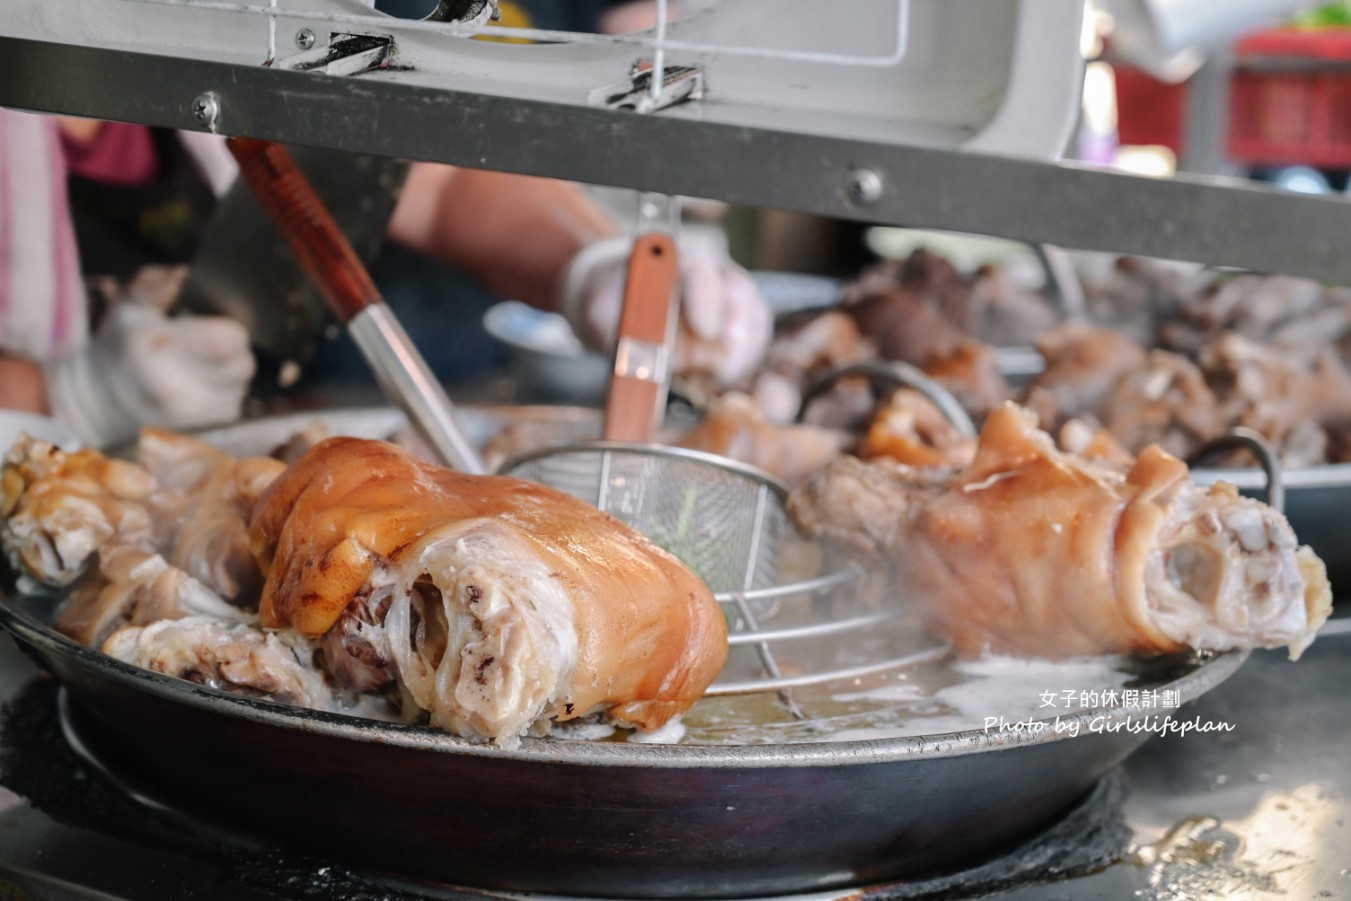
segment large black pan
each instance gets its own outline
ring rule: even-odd
[[[1108,731],[1107,725],[1140,721],[1142,711],[1117,708],[1061,715],[1079,731],[983,731],[975,721],[969,731],[883,740],[747,746],[692,746],[526,739],[515,751],[475,744],[435,730],[387,724],[235,697],[120,663],[63,637],[49,627],[50,600],[0,596],[0,623],[67,687],[75,723],[105,764],[150,797],[212,824],[403,875],[469,886],[615,897],[733,897],[804,891],[930,873],[988,856],[1051,821],[1149,736],[1149,731]],[[1245,654],[1154,660],[1140,684],[1174,692],[1185,704],[1231,676]]]

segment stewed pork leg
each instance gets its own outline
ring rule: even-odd
[[[1026,656],[1063,657],[1108,653],[1173,652],[1188,648],[1285,647],[1297,658],[1330,612],[1331,594],[1323,564],[1309,547],[1300,547],[1287,521],[1276,511],[1223,483],[1207,488],[1189,483],[1187,465],[1155,447],[1147,448],[1126,471],[1060,452],[1027,411],[1008,403],[993,411],[982,431],[974,460],[965,468],[920,470],[889,462],[842,458],[790,499],[790,510],[803,529],[850,547],[892,567],[899,597],[917,608],[934,629],[966,655],[988,651]]]

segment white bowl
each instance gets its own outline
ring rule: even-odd
[[[584,347],[561,315],[542,311],[516,301],[509,301],[495,305],[485,312],[483,322],[490,335],[508,347],[510,370],[526,398],[565,402],[587,405],[600,403],[606,395],[611,368],[608,358]]]
[[[8,451],[23,433],[50,443],[67,450],[73,450],[83,446],[79,436],[71,429],[53,418],[31,413],[0,409],[0,456]]]

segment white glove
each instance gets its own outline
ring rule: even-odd
[[[731,385],[750,373],[761,360],[772,337],[773,315],[749,275],[723,252],[690,239],[676,242],[680,273],[680,333],[677,340],[674,367],[677,375],[705,375],[722,385]],[[585,247],[570,263],[562,281],[562,296],[559,308],[581,340],[595,350],[610,353],[615,345],[632,240],[612,237]]]
[[[236,419],[255,366],[246,331],[238,322],[220,317],[169,318],[154,306],[123,301],[112,306],[94,339],[82,350],[44,363],[49,400],[54,416],[74,428],[92,446],[107,446],[131,440],[143,425],[190,428]]]

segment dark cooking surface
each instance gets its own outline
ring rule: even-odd
[[[1290,666],[1278,652],[1256,653],[1237,675],[1187,710],[1187,716],[1234,724],[1234,731],[1155,738],[1126,762],[1123,777],[1114,777],[1058,831],[1073,835],[1086,829],[1092,838],[1056,847],[1056,835],[1032,840],[1022,855],[1003,859],[976,871],[984,897],[1013,898],[1276,898],[1351,897],[1351,775],[1346,747],[1351,731],[1351,636],[1331,635],[1319,640],[1298,665]],[[0,640],[0,694],[12,702],[3,736],[0,783],[23,790],[62,819],[112,821],[123,840],[60,822],[0,790],[0,896],[10,883],[28,886],[45,879],[45,897],[99,897],[91,889],[129,898],[404,898],[429,896],[367,882],[331,862],[267,852],[250,855],[181,835],[164,821],[118,796],[78,765],[56,731],[54,688],[40,685],[13,696],[32,674],[7,637]],[[874,898],[971,897],[971,883],[947,881],[878,888],[867,894]],[[1122,847],[1121,816],[1141,851],[1134,860],[1099,869],[1092,864]],[[1020,865],[1044,875],[1048,862],[1067,872],[1098,871],[1049,883],[1027,875],[1011,878]],[[59,878],[85,887],[80,895],[49,888]],[[1166,847],[1150,846],[1176,825],[1175,841]],[[476,893],[441,892],[433,897],[485,897]]]

